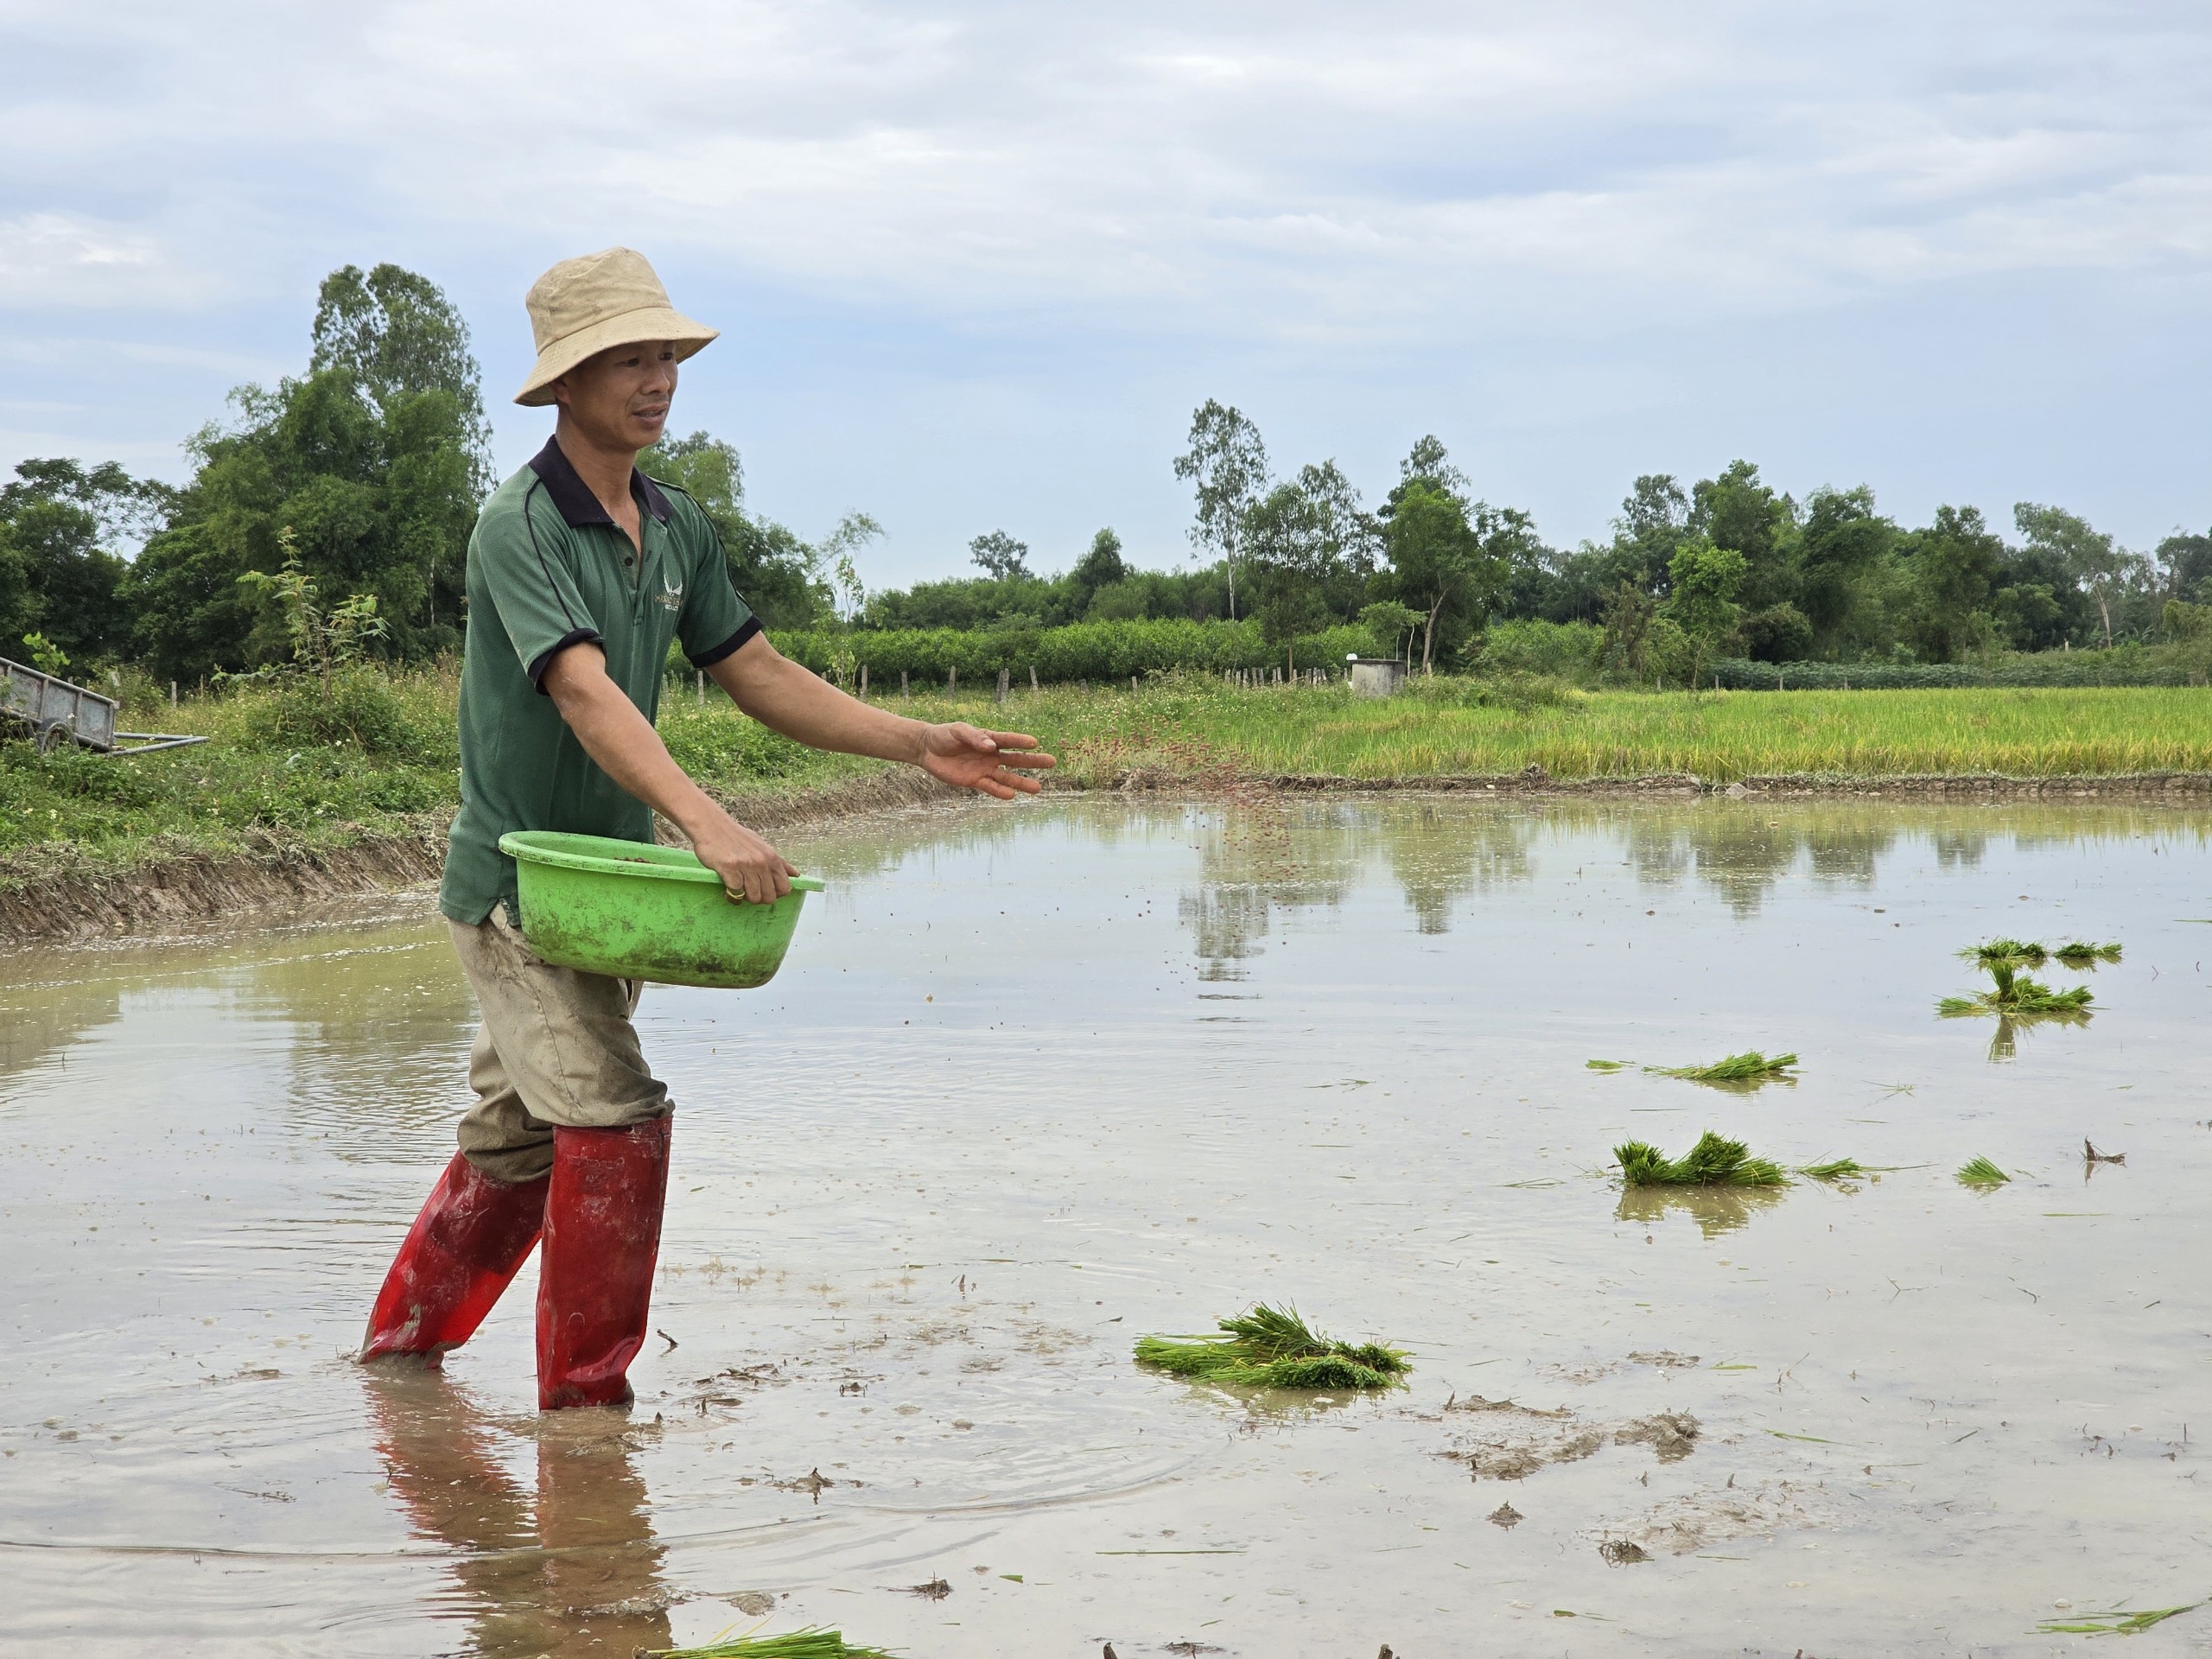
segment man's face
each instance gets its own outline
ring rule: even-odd
[[[658,441],[665,424],[677,379],[677,358],[673,342],[659,341],[619,346],[593,356],[552,383],[556,403],[589,440],[609,448],[645,449]]]

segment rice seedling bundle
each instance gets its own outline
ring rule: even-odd
[[[2042,982],[2019,974],[2017,965],[2010,960],[1993,959],[1983,962],[1993,978],[1993,989],[1972,997],[1949,997],[1938,1001],[1938,1014],[1951,1017],[1993,1014],[2014,1015],[2086,1016],[2094,996],[2086,986],[2056,993]]]
[[[1709,1065],[1669,1068],[1647,1066],[1646,1070],[1662,1075],[1698,1082],[1726,1084],[1764,1081],[1777,1077],[1787,1077],[1789,1070],[1797,1064],[1798,1057],[1793,1052],[1770,1058],[1757,1051],[1732,1055]]]
[[[2070,968],[2079,969],[2093,968],[2099,963],[2114,963],[2121,959],[2122,949],[2119,943],[2094,944],[2074,940],[2059,947],[2051,953],[2056,959]]]
[[[1745,1143],[1707,1131],[1688,1154],[1680,1160],[1671,1160],[1650,1144],[1630,1141],[1615,1148],[1615,1155],[1628,1186],[1775,1186],[1787,1184],[1787,1174],[1773,1161],[1750,1155]]]
[[[1958,952],[1962,958],[1985,965],[1999,963],[2039,967],[2052,954],[2041,944],[2000,938]]]
[[[718,1640],[702,1646],[662,1650],[639,1650],[643,1659],[893,1659],[885,1649],[849,1644],[837,1630],[811,1628],[778,1635]]]
[[[2012,1177],[1985,1157],[1978,1156],[1961,1166],[1956,1173],[1956,1179],[1969,1185],[1989,1186],[2008,1183]]]
[[[1227,1384],[1298,1389],[1378,1389],[1395,1386],[1410,1368],[1405,1352],[1377,1344],[1352,1344],[1313,1332],[1293,1307],[1259,1304],[1244,1313],[1218,1321],[1218,1333],[1189,1338],[1142,1337],[1134,1351],[1139,1363],[1189,1378]]]

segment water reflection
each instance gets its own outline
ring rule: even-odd
[[[416,1535],[461,1553],[450,1568],[457,1597],[473,1626],[469,1651],[489,1659],[532,1659],[536,1656],[621,1656],[671,1646],[670,1592],[661,1575],[662,1552],[647,1522],[648,1492],[632,1459],[640,1431],[614,1414],[594,1411],[552,1414],[528,1426],[526,1440],[484,1414],[444,1373],[417,1368],[372,1368],[362,1372],[372,1409],[376,1447],[395,1497]],[[535,1491],[512,1474],[503,1454],[535,1442]]]
[[[1680,805],[1563,800],[1498,804],[1443,798],[1242,803],[1206,808],[1199,820],[1200,884],[1180,895],[1178,911],[1207,980],[1238,980],[1286,912],[1338,906],[1363,878],[1378,874],[1398,887],[1421,935],[1446,934],[1481,893],[1536,882],[1543,858],[1618,861],[1640,887],[1669,891],[1694,884],[1720,898],[1738,918],[1754,918],[1783,883],[1799,879],[1818,888],[1872,891],[1882,862],[1923,847],[1942,870],[1977,868],[1996,844],[2019,849],[2158,836],[2203,839],[2204,823],[2131,808],[1929,807],[1903,815],[1893,804],[1844,803],[1764,804],[1713,800]]]
[[[1642,1186],[1624,1188],[1615,1210],[1616,1219],[1652,1225],[1677,1211],[1689,1215],[1707,1239],[1715,1238],[1743,1228],[1756,1216],[1783,1202],[1786,1189],[1776,1187],[1687,1187]]]

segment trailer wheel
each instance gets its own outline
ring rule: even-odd
[[[36,746],[40,754],[50,754],[65,747],[73,746],[75,736],[73,721],[66,719],[50,723],[41,730],[37,736]]]

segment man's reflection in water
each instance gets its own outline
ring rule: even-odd
[[[418,1535],[467,1552],[451,1570],[476,1628],[471,1652],[493,1659],[541,1656],[620,1656],[671,1645],[660,1554],[646,1518],[647,1491],[632,1461],[638,1431],[616,1413],[592,1411],[548,1414],[520,1431],[497,1425],[440,1371],[372,1368],[363,1372],[390,1485]],[[499,1452],[524,1436],[536,1439],[537,1488],[534,1497],[504,1467]]]

